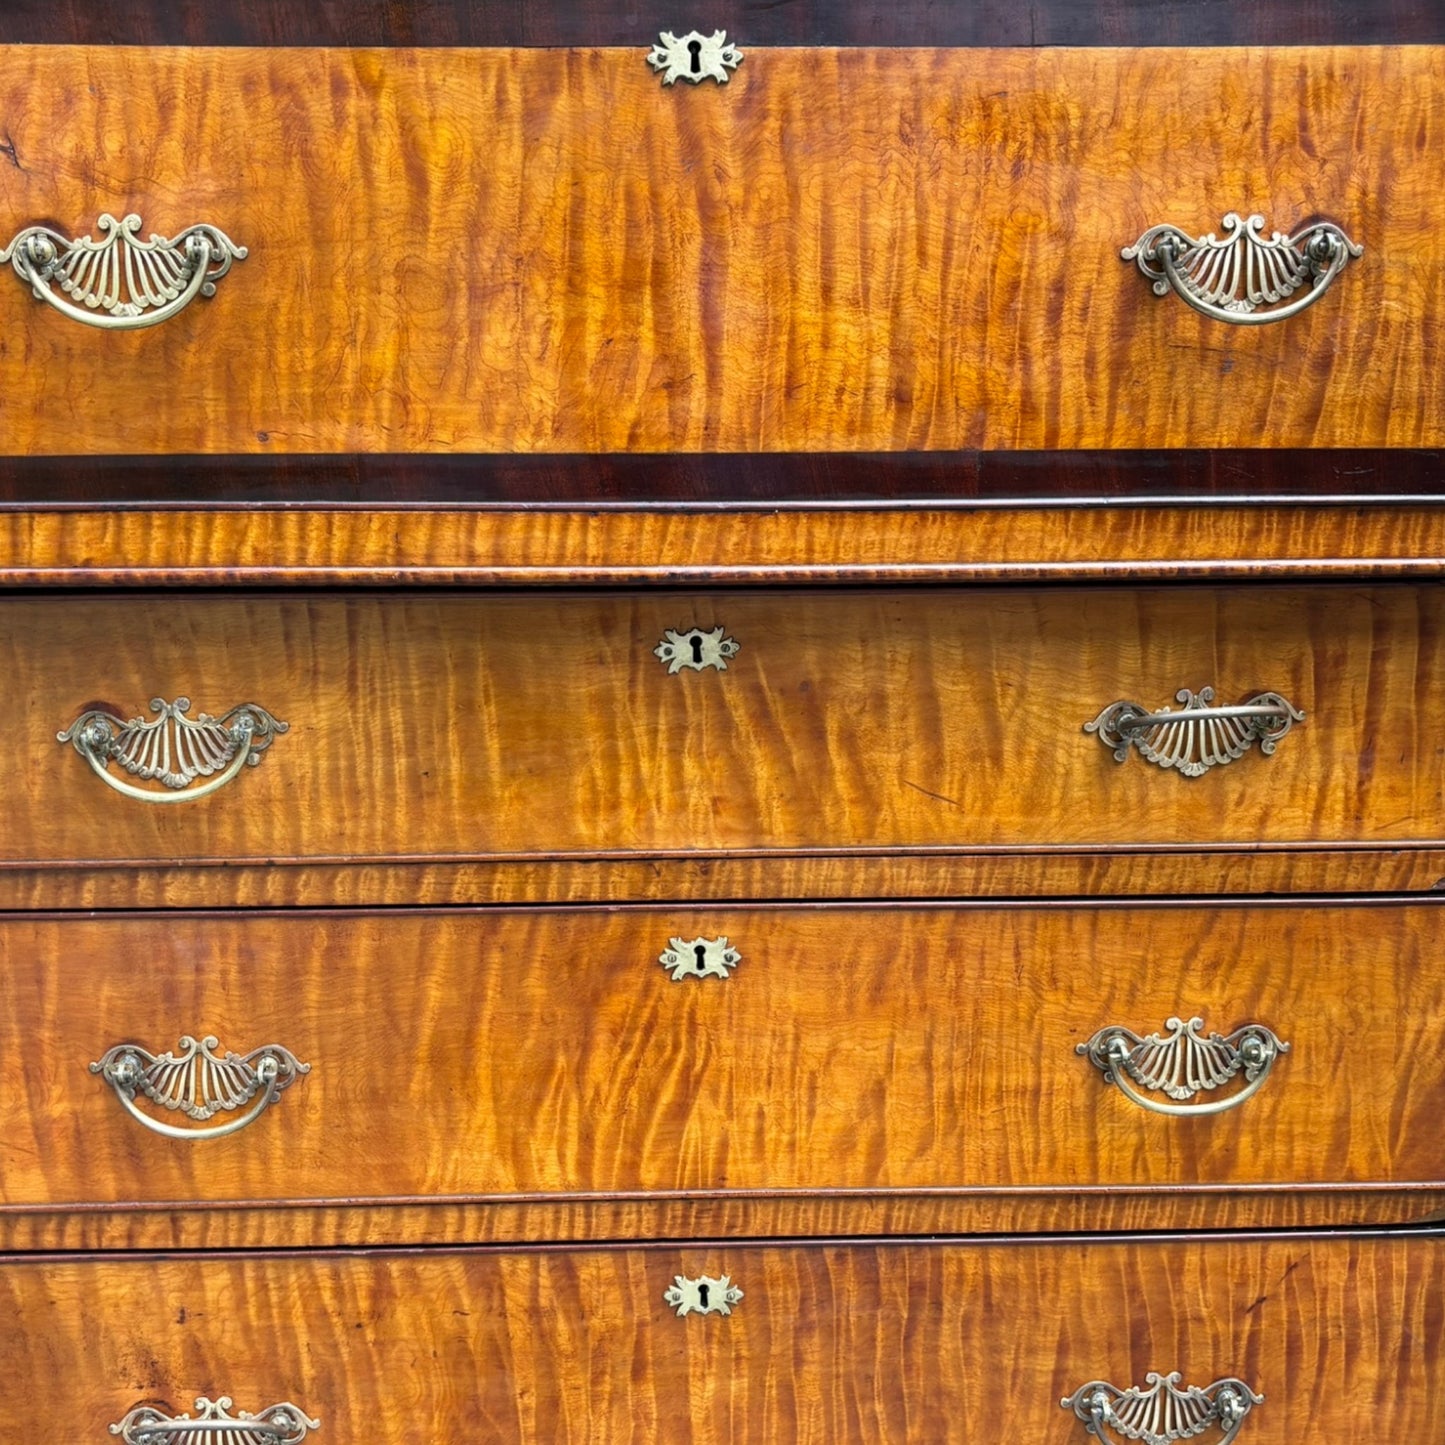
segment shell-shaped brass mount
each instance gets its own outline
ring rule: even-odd
[[[1211,233],[1197,237],[1172,224],[1151,225],[1134,244],[1121,249],[1122,260],[1135,261],[1158,297],[1173,292],[1199,313],[1231,324],[1262,324],[1286,319],[1318,301],[1351,259],[1361,257],[1364,248],[1352,241],[1338,225],[1324,221],[1309,223],[1290,236],[1276,231],[1266,238],[1263,215],[1255,213],[1244,219],[1232,211],[1222,219],[1223,237]]]
[[[155,233],[141,240],[141,216],[131,213],[119,220],[107,213],[98,218],[99,242],[88,235],[72,239],[42,224],[22,229],[0,253],[0,265],[9,261],[19,278],[30,286],[35,297],[73,320],[102,329],[138,329],[153,326],[179,313],[198,296],[213,297],[217,282],[228,273],[234,261],[245,259],[248,253],[212,224],[197,223],[168,238]]]
[[[187,716],[192,702],[185,696],[170,702],[154,697],[149,704],[156,717],[125,719],[101,707],[86,710],[67,728],[56,734],[59,743],[69,742],[108,786],[128,797],[151,804],[191,801],[218,790],[247,767],[256,767],[276,737],[290,727],[257,704],[242,702],[217,718],[203,712],[193,719]],[[110,770],[111,763],[132,776],[162,785],[157,789],[139,787]]]

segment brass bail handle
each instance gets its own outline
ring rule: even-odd
[[[122,795],[149,805],[193,801],[221,789],[248,766],[257,767],[277,735],[287,732],[289,725],[255,703],[240,703],[217,718],[205,713],[190,718],[191,699],[181,696],[170,703],[159,697],[151,700],[152,719],[122,717],[105,709],[89,708],[55,736],[60,743],[69,742],[102,781]],[[121,773],[160,784],[160,788],[143,788],[128,781]]]
[[[42,224],[22,228],[0,252],[0,265],[8,261],[21,281],[30,286],[33,296],[69,318],[90,327],[112,330],[133,330],[155,326],[184,310],[198,296],[213,297],[218,283],[248,251],[208,222],[193,224],[169,238],[155,233],[141,240],[141,217],[133,212],[118,220],[107,212],[96,222],[103,238],[97,242],[91,236],[69,237]]]
[[[1072,1411],[1085,1427],[1085,1432],[1110,1445],[1116,1442],[1146,1440],[1158,1445],[1199,1438],[1215,1445],[1231,1445],[1249,1413],[1265,1399],[1239,1378],[1224,1378],[1204,1387],[1182,1385],[1179,1371],[1165,1375],[1149,1372],[1144,1386],[1121,1389],[1105,1381],[1091,1380],[1060,1401],[1061,1407]]]
[[[1364,248],[1353,242],[1337,224],[1322,221],[1307,224],[1292,235],[1264,233],[1265,218],[1256,212],[1243,219],[1235,211],[1222,218],[1223,235],[1192,236],[1180,227],[1167,223],[1148,227],[1135,243],[1120,250],[1121,260],[1135,261],[1158,297],[1172,292],[1194,310],[1215,320],[1238,325],[1258,325],[1289,319],[1320,299],[1352,259],[1360,258]]]
[[[155,1054],[137,1044],[125,1043],[113,1046],[88,1068],[110,1085],[125,1111],[150,1131],[169,1138],[193,1141],[219,1138],[234,1134],[252,1124],[312,1067],[278,1044],[267,1044],[242,1055],[227,1050],[221,1053],[217,1035],[198,1038],[187,1034],[180,1039],[177,1051]],[[203,1126],[218,1115],[230,1116],[221,1124],[191,1128],[174,1125],[139,1108],[138,1093],[160,1109],[181,1115]],[[251,1107],[242,1114],[235,1113],[249,1103]]]
[[[1118,762],[1124,762],[1132,750],[1164,770],[1177,770],[1183,777],[1198,778],[1217,766],[1233,763],[1257,744],[1262,755],[1271,756],[1280,742],[1306,715],[1276,691],[1255,694],[1237,706],[1214,706],[1215,689],[1205,686],[1196,693],[1186,687],[1176,692],[1176,701],[1184,705],[1176,712],[1165,706],[1153,711],[1132,700],[1122,699],[1105,706],[1094,719],[1083,724],[1083,732],[1097,736]]]
[[[169,1415],[150,1405],[136,1406],[117,1423],[110,1424],[107,1431],[124,1445],[189,1445],[202,1440],[220,1445],[299,1445],[309,1434],[320,1429],[320,1422],[291,1402],[278,1403],[254,1413],[241,1410],[232,1415],[233,1399],[227,1395],[213,1400],[203,1396],[195,1399],[195,1416],[188,1413]]]
[[[1102,1072],[1105,1084],[1113,1084],[1140,1108],[1164,1115],[1199,1116],[1219,1113],[1243,1104],[1263,1087],[1279,1057],[1291,1048],[1271,1029],[1259,1023],[1248,1023],[1226,1035],[1203,1032],[1203,1019],[1197,1016],[1186,1019],[1171,1017],[1165,1023],[1166,1034],[1139,1035],[1120,1025],[1109,1025],[1075,1048]],[[1236,1079],[1243,1079],[1244,1087],[1233,1093],[1217,1097],[1215,1092]]]

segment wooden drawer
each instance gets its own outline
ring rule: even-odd
[[[8,982],[0,1054],[19,1062],[0,1100],[0,1199],[10,1209],[325,1201],[578,1199],[691,1195],[889,1194],[1021,1191],[1445,1187],[1445,973],[1438,965],[1439,904],[1263,904],[1231,906],[708,907],[6,919],[0,925],[0,971]],[[86,1065],[127,1044],[158,1056],[210,1033],[238,1054],[280,1045],[310,1067],[264,1112],[228,1138],[176,1139],[151,1133]],[[1130,1085],[1146,1104],[1130,1099],[1076,1048],[1106,1028],[1161,1035],[1170,1016],[1202,1017],[1204,1036],[1259,1025],[1289,1046],[1247,1088],[1237,1060],[1231,1082],[1182,1094]],[[262,1093],[200,1123],[139,1097],[135,1108],[162,1126],[214,1130],[248,1114]],[[1165,1116],[1147,1105],[1190,1110],[1230,1098],[1218,1113]]]
[[[195,1397],[233,1396],[237,1411],[289,1402],[321,1424],[311,1439],[394,1445],[420,1440],[737,1442],[940,1441],[959,1439],[986,1417],[991,1439],[1086,1445],[1085,1426],[1060,1401],[1091,1381],[1143,1387],[1147,1372],[1181,1372],[1183,1387],[1236,1378],[1264,1400],[1251,1409],[1240,1437],[1256,1445],[1313,1440],[1435,1441],[1445,1429],[1440,1300],[1445,1289],[1445,1249],[1437,1235],[981,1243],[839,1244],[263,1256],[9,1259],[0,1264],[1,1437],[28,1440],[40,1426],[65,1441],[98,1442],[136,1406],[195,1413]],[[727,1279],[743,1294],[730,1313],[678,1317],[663,1297],[677,1277]]]
[[[0,98],[12,162],[0,174],[5,240],[33,222],[98,236],[98,216],[139,213],[145,235],[210,222],[250,251],[205,299],[148,332],[98,334],[38,303],[12,274],[0,295],[0,428],[15,453],[822,451],[1242,446],[1434,446],[1445,440],[1439,310],[1445,255],[1433,137],[1445,122],[1445,75],[1440,48],[949,51],[752,48],[726,87],[663,86],[644,58],[656,35],[640,30],[631,49],[370,51],[12,47],[0,54]],[[1158,297],[1119,252],[1159,222],[1202,236],[1231,212],[1263,214],[1266,232],[1334,221],[1366,248],[1315,306],[1274,326],[1232,326]]]
[[[1437,587],[1286,587],[554,595],[14,598],[0,602],[0,672],[8,683],[0,860],[13,864],[341,861],[691,856],[748,852],[1423,844],[1441,839],[1445,756],[1445,598]],[[97,706],[123,720],[181,696],[194,701],[189,717],[255,703],[289,725],[255,766],[201,799],[145,783],[176,806],[152,806],[109,788],[57,733]],[[1172,707],[1176,689],[1209,687],[1226,706],[1272,691],[1305,714],[1269,757],[1259,745],[1195,778],[1134,755],[1121,762],[1083,727],[1117,700]],[[692,628],[739,644],[724,670],[670,670],[654,650]],[[107,779],[135,782],[113,761]]]

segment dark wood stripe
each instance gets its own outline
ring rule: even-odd
[[[1081,46],[1438,43],[1445,40],[1445,6],[1438,0],[1095,0],[979,0],[715,0],[694,16],[680,12],[673,0],[623,5],[610,0],[314,0],[106,0],[9,0],[0,10],[0,43],[376,46],[642,46],[662,30],[697,23],[726,30],[741,46]]]
[[[1370,499],[1445,496],[1445,451],[1286,450],[804,454],[421,455],[0,457],[0,507],[192,505],[260,506],[672,505],[991,502],[1165,499],[1172,502],[1274,498]]]

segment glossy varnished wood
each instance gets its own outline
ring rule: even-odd
[[[1436,957],[1441,905],[1194,907],[710,908],[361,914],[6,919],[0,926],[0,970],[8,982],[0,1054],[26,1062],[0,1100],[0,1202],[30,1210],[73,1204],[461,1199],[730,1191],[797,1192],[1161,1186],[1445,1184],[1445,1155],[1436,1122],[1445,1104],[1445,976]],[[233,1138],[200,1144],[150,1135],[84,1067],[113,1045],[134,1041],[156,1053],[209,1032],[240,1052],[277,1042],[314,1066],[270,1112]],[[1292,1045],[1262,1090],[1235,1109],[1196,1119],[1153,1116],[1108,1087],[1074,1047],[1109,1024],[1151,1033],[1177,1013],[1222,1032],[1261,1022]],[[673,981],[658,961],[671,940],[722,935],[743,955],[733,977]]]
[[[0,511],[0,587],[344,585],[435,586],[922,581],[1128,580],[1198,578],[1439,577],[1445,570],[1445,509],[1419,498],[1403,503],[1196,505],[1176,499],[1151,505],[849,508],[677,510],[621,508],[234,509]]]
[[[1442,833],[1445,745],[1430,721],[1445,711],[1445,599],[1437,588],[1381,587],[828,591],[611,594],[15,597],[0,604],[0,669],[12,689],[0,856],[9,864],[438,862],[555,856],[633,858],[765,851],[882,853],[917,848],[1437,845]],[[291,725],[260,764],[207,798],[162,809],[116,795],[55,733],[99,701],[124,718],[179,694],[212,713],[252,700]],[[1118,698],[1164,705],[1178,688],[1208,685],[1230,703],[1273,688],[1308,715],[1268,758],[1258,750],[1192,780],[1131,758],[1121,765],[1082,725]],[[741,644],[727,671],[669,673],[652,652],[668,629],[721,627]]]
[[[64,1440],[105,1439],[105,1428],[142,1400],[184,1411],[198,1394],[233,1394],[242,1409],[291,1399],[322,1420],[321,1438],[389,1445],[427,1440],[737,1442],[945,1441],[985,1413],[998,1438],[1062,1445],[1084,1440],[1083,1427],[1058,1401],[1090,1379],[1143,1384],[1146,1371],[1180,1370],[1189,1384],[1238,1375],[1266,1397],[1247,1423],[1255,1445],[1303,1439],[1432,1441],[1445,1429],[1441,1323],[1445,1254],[1438,1236],[1021,1242],[658,1247],[645,1249],[89,1259],[9,1259],[0,1264],[1,1435],[26,1439],[41,1403],[45,1419]],[[731,1316],[677,1319],[662,1299],[675,1274],[728,1274],[745,1295]]]
[[[0,297],[0,427],[12,452],[700,451],[1225,446],[1435,446],[1443,440],[1438,299],[1445,259],[1435,180],[1445,114],[1438,48],[1154,51],[754,50],[728,86],[664,91],[639,47],[622,50],[371,51],[13,47],[0,56],[7,162],[0,162],[0,205],[16,225],[42,219],[82,232],[103,212],[140,211],[147,227],[167,231],[208,219],[252,249],[216,294],[153,331],[100,336],[43,308],[12,275]],[[1318,214],[1340,221],[1367,248],[1326,299],[1286,324],[1235,328],[1158,299],[1118,251],[1158,220],[1207,231],[1230,209],[1257,210],[1284,230]]]
[[[1251,1187],[1039,1190],[821,1192],[808,1195],[742,1192],[581,1200],[458,1201],[270,1207],[187,1206],[164,1210],[104,1207],[41,1212],[0,1210],[0,1252],[375,1247],[497,1243],[616,1242],[663,1239],[972,1235],[1373,1227],[1445,1222],[1445,1187],[1382,1185],[1370,1188],[1280,1189]]]

